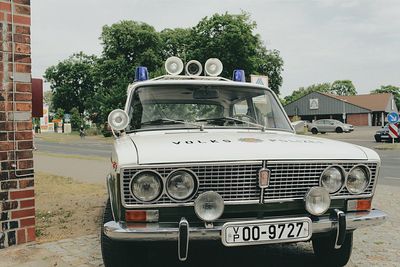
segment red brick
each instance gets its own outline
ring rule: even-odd
[[[32,140],[32,135],[33,135],[32,131],[19,131],[21,132],[17,132],[15,136],[16,140]]]
[[[24,150],[22,151],[17,151],[17,159],[32,159],[33,157],[33,155],[32,150]]]
[[[33,208],[29,209],[15,211],[12,211],[12,219],[15,219],[29,217],[33,217],[35,214],[35,209]]]
[[[30,27],[26,26],[19,26],[18,24],[15,28],[15,32],[18,34],[30,34]]]
[[[33,142],[31,141],[19,141],[18,144],[18,148],[19,150],[32,149],[33,147]]]
[[[14,0],[14,3],[18,4],[29,5],[30,5],[30,0]]]
[[[16,83],[16,91],[19,92],[31,92],[31,84],[25,83]]]
[[[0,122],[0,131],[13,131],[14,129],[14,127],[13,122],[9,121],[11,122]]]
[[[6,151],[13,150],[14,148],[14,146],[13,142],[0,142],[0,151]]]
[[[24,122],[17,122],[17,129],[18,131],[25,130],[31,130],[32,128],[32,122],[30,121],[26,121]]]
[[[3,12],[0,12],[0,20],[3,21],[4,21],[5,16]]]
[[[15,5],[15,10],[17,14],[28,15],[30,15],[30,8],[29,6],[19,5]]]
[[[30,55],[20,54],[15,54],[14,58],[15,62],[26,63],[31,63],[31,59]]]
[[[31,50],[30,45],[25,44],[21,44],[17,43],[15,45],[15,50],[17,53],[26,54],[30,54],[31,52]]]
[[[20,160],[19,159],[18,164],[19,169],[32,169],[33,167],[33,160]]]
[[[31,200],[24,200],[20,201],[20,208],[29,208],[34,207],[35,203],[35,200],[33,199],[29,199]],[[34,224],[34,217],[33,219],[33,223],[32,224],[28,224],[30,225]],[[21,227],[25,227],[22,225],[21,225]],[[22,224],[22,220],[21,219],[21,224]],[[28,218],[27,220],[29,220]],[[32,220],[31,218],[30,220]]]
[[[21,219],[20,221],[20,227],[23,227],[35,225],[35,217],[31,218]]]
[[[34,185],[34,181],[33,179],[30,179],[26,180],[21,180],[19,181],[19,185],[20,189],[29,187],[33,187]]]
[[[16,72],[27,73],[31,73],[31,65],[29,64],[20,64],[16,63],[15,66],[16,64]]]
[[[6,160],[8,159],[7,154],[7,152],[0,152],[0,159],[1,161]]]
[[[11,4],[9,3],[0,2],[0,10],[5,11],[11,12]]]
[[[19,111],[31,111],[32,109],[32,104],[30,103],[16,103],[16,110]]]
[[[29,228],[27,230],[27,238],[28,242],[36,241],[35,240],[36,236],[35,235],[35,228],[33,227]]]
[[[14,15],[13,18],[14,25],[15,24],[19,24],[30,25],[31,21],[29,16]],[[8,22],[12,22],[12,19],[11,14],[8,14],[7,17]]]
[[[18,230],[17,231],[17,244],[21,244],[26,243],[26,240],[25,229],[20,229]]]
[[[22,191],[18,191],[10,192],[10,199],[14,200],[15,199],[19,199],[30,198],[34,197],[34,190],[20,190]],[[26,217],[28,216],[24,216],[22,217]]]

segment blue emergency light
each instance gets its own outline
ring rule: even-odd
[[[136,68],[135,73],[135,82],[141,81],[145,81],[149,79],[149,76],[147,68],[148,67],[140,66]]]
[[[245,82],[245,74],[244,70],[240,69],[237,69],[233,71],[233,81],[240,82]]]

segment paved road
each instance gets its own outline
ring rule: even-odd
[[[91,156],[104,157],[110,157],[110,153],[112,145],[108,143],[88,138],[81,140],[78,139],[74,142],[61,143],[49,142],[38,138],[34,141],[38,150],[43,152],[64,154],[73,155]]]

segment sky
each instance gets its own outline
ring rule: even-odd
[[[267,48],[279,50],[284,61],[283,82],[280,95],[285,96],[300,87],[318,83],[347,79],[352,80],[359,94],[368,93],[375,88],[388,84],[400,86],[400,0],[335,0],[305,1],[229,0],[157,0],[70,0],[66,1],[52,0],[31,0],[32,16],[32,67],[33,77],[42,77],[47,67],[54,65],[76,52],[100,55],[102,49],[99,37],[103,25],[109,25],[124,20],[133,20],[145,22],[160,30],[167,28],[192,27],[202,18],[217,13],[226,13],[237,14],[243,11],[250,13],[252,18],[257,24],[256,32],[260,35]]]

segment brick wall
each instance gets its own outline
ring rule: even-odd
[[[368,115],[367,113],[365,114],[347,114],[347,123],[351,124],[355,126],[368,126]]]
[[[0,0],[0,38],[1,42],[0,49],[0,228],[0,248],[35,240],[35,215],[33,161],[32,148],[32,130],[31,111],[32,107],[31,80],[30,15],[30,0]]]

